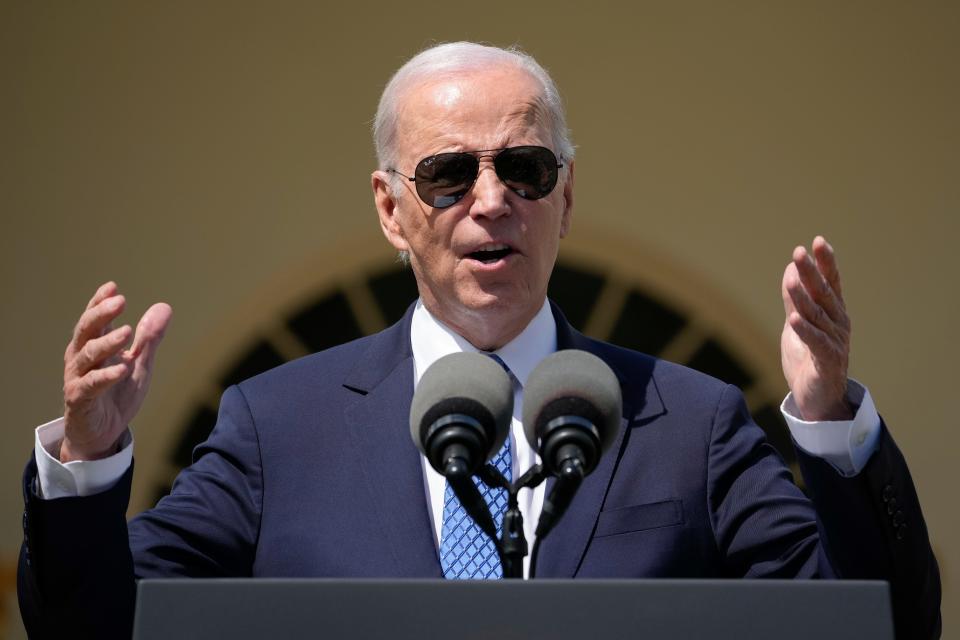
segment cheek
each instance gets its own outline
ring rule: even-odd
[[[551,211],[539,219],[540,224],[536,225],[536,228],[532,230],[536,237],[541,238],[541,241],[537,243],[537,251],[543,254],[545,259],[552,259],[557,251],[560,239],[565,233],[563,221],[558,213]]]
[[[415,230],[415,236],[411,238],[410,243],[411,248],[418,258],[422,272],[434,282],[448,281],[455,277],[456,258],[451,250],[449,241],[442,235],[443,229],[431,229],[425,225]]]
[[[436,254],[436,240],[433,231],[423,213],[417,210],[407,210],[402,221],[404,236],[410,247],[411,251],[421,256],[428,265],[433,258],[427,258]]]

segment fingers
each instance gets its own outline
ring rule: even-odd
[[[75,327],[73,338],[67,348],[67,357],[77,353],[82,349],[87,341],[99,337],[109,330],[110,323],[122,313],[125,306],[125,299],[123,295],[110,295],[95,303],[96,295],[91,301],[93,305],[84,311]]]
[[[107,282],[101,286],[90,300],[75,328],[74,335],[65,352],[65,383],[77,377],[82,377],[118,356],[123,362],[136,364],[137,369],[150,368],[156,347],[164,335],[172,316],[172,309],[165,303],[156,303],[142,317],[135,332],[128,326],[112,329],[111,324],[125,309],[125,297],[119,294],[115,282]],[[124,346],[130,343],[131,336],[134,341],[128,350],[123,351]]]
[[[833,291],[836,296],[842,300],[842,291],[838,266],[834,250],[824,237],[818,235],[813,242],[812,247],[817,266],[822,275]]]
[[[64,401],[67,412],[81,412],[100,395],[109,388],[126,378],[132,370],[132,366],[128,363],[123,362],[107,367],[91,370],[81,377],[74,378],[64,385]]]
[[[796,311],[788,315],[787,322],[801,340],[810,348],[815,351],[821,352],[831,350],[832,342],[828,335],[818,327],[803,317],[800,313]]]
[[[845,341],[839,341],[810,322],[799,313],[795,312],[787,316],[787,322],[809,351],[816,354],[816,358],[819,363],[819,369],[825,371],[834,370],[842,372],[836,377],[840,380],[846,381],[846,373],[849,350],[849,344]]]
[[[841,318],[837,320],[826,311],[824,306],[814,300],[794,265],[791,263],[791,268],[785,276],[784,286],[792,307],[786,311],[788,316],[795,313],[822,332],[837,340],[844,341],[848,340],[849,328],[849,322],[844,312]]]
[[[795,275],[787,284],[787,291],[793,305],[793,309],[787,315],[796,314],[823,333],[836,337],[840,329],[820,305],[816,304],[800,281],[799,277]]]
[[[794,249],[792,260],[785,269],[782,286],[786,322],[819,361],[832,360],[843,361],[849,351],[851,324],[842,299],[839,294],[839,275],[833,250],[821,235],[814,239],[813,248],[816,262],[802,245]]]
[[[88,310],[95,306],[108,297],[115,295],[117,288],[116,282],[110,281],[100,286],[86,306],[86,310]]]
[[[69,361],[67,367],[72,375],[83,376],[89,371],[118,354],[128,342],[132,334],[132,329],[127,324],[100,337],[89,340],[80,348],[73,359]]]
[[[791,260],[786,266],[782,280],[781,292],[784,306],[785,315],[789,316],[792,312],[796,310],[790,290],[794,283],[799,282],[799,276],[796,267]]]
[[[807,295],[818,306],[823,310],[830,320],[849,331],[849,321],[842,298],[836,292],[828,278],[833,277],[838,284],[839,278],[835,270],[836,263],[824,254],[824,259],[827,264],[828,274],[823,273],[818,265],[803,246],[799,246],[794,249],[793,256],[793,262],[800,280]],[[796,304],[796,296],[792,297]]]

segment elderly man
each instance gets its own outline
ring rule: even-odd
[[[24,619],[33,635],[75,630],[122,636],[130,630],[135,577],[194,576],[350,576],[497,577],[501,570],[483,543],[469,548],[476,562],[450,551],[472,533],[444,480],[422,462],[405,425],[415,385],[429,365],[449,352],[482,351],[495,354],[511,372],[519,408],[527,375],[541,359],[557,349],[578,348],[597,354],[613,368],[623,389],[623,423],[614,445],[580,489],[565,518],[541,547],[540,577],[855,577],[891,580],[898,634],[928,638],[939,629],[939,577],[907,468],[864,389],[846,378],[850,325],[844,307],[833,249],[818,237],[811,253],[798,246],[784,274],[782,361],[791,392],[784,404],[813,501],[805,498],[749,416],[738,390],[701,374],[587,338],[575,332],[546,298],[548,280],[573,213],[574,163],[559,96],[546,71],[524,53],[459,42],[424,51],[399,70],[383,93],[374,129],[380,166],[371,179],[382,232],[413,268],[421,297],[401,322],[379,334],[295,361],[225,391],[216,428],[165,499],[127,524],[124,519],[132,470],[129,425],[145,397],[155,352],[172,314],[164,303],[149,308],[137,327],[110,328],[125,306],[113,282],[99,288],[81,317],[65,355],[65,417],[38,429],[36,453],[25,474],[25,539],[19,587]],[[511,437],[499,458],[509,473],[520,474],[536,462],[515,417]],[[520,495],[530,538],[543,501],[543,487]]]

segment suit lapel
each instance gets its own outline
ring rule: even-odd
[[[560,523],[541,544],[538,560],[537,577],[571,578],[576,575],[594,531],[610,483],[614,474],[627,430],[635,424],[666,412],[652,376],[652,370],[629,371],[621,370],[612,356],[616,348],[587,338],[572,328],[558,308],[552,305],[557,324],[558,350],[578,349],[593,353],[610,365],[620,382],[623,401],[623,411],[619,431],[611,449],[603,456],[595,470],[585,479]],[[553,483],[552,479],[547,482],[546,495],[551,491]]]
[[[414,387],[412,354],[410,347],[410,310],[401,322],[373,338],[373,343],[344,382],[344,386],[358,395],[355,402],[347,405],[344,412],[345,424],[357,452],[363,478],[372,496],[376,514],[396,568],[395,575],[407,577],[442,577],[427,504],[420,455],[409,435],[409,412]]]
[[[372,338],[370,347],[344,382],[344,387],[357,394],[356,400],[345,407],[345,427],[356,450],[362,477],[373,499],[376,513],[398,576],[421,577],[442,577],[425,491],[420,455],[409,435],[409,412],[413,391],[413,360],[410,345],[411,307],[401,322]],[[606,453],[592,474],[585,479],[565,516],[541,546],[538,561],[538,577],[574,577],[584,557],[617,464],[626,433],[629,428],[664,413],[665,409],[652,376],[652,365],[629,371],[620,369],[614,355],[616,348],[590,339],[573,330],[557,307],[552,305],[557,327],[558,349],[581,349],[601,357],[614,371],[620,381],[624,402],[620,428],[611,450]],[[547,496],[553,481],[547,481]]]

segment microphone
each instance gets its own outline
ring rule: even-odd
[[[499,451],[508,436],[513,408],[513,391],[509,376],[493,359],[476,353],[454,353],[437,360],[422,376],[413,398],[410,413],[410,425],[413,441],[436,471],[446,476],[470,476]]]
[[[566,510],[584,477],[595,469],[603,453],[610,448],[618,430],[622,409],[622,400],[619,381],[609,366],[596,356],[581,350],[563,350],[550,355],[539,364],[530,375],[524,389],[523,423],[525,436],[533,449],[540,455],[544,470],[558,479],[545,501],[536,530],[538,541],[552,529]]]
[[[496,541],[496,529],[486,504],[471,477],[500,450],[508,436],[513,408],[513,389],[509,376],[493,359],[476,353],[454,353],[437,360],[422,376],[413,397],[410,413],[410,426],[412,439],[434,469],[444,475],[467,512],[486,534]]]

